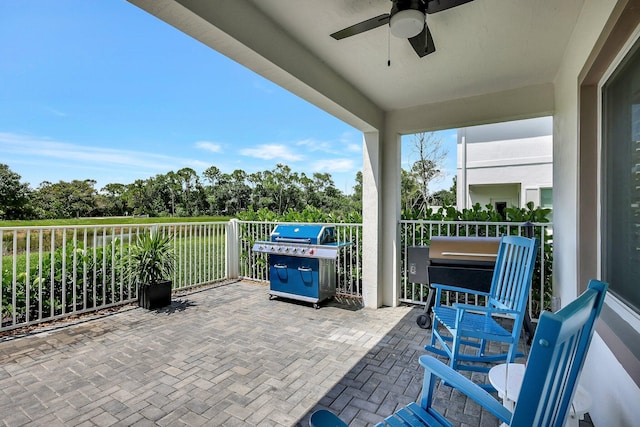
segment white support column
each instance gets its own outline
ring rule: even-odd
[[[377,308],[383,306],[397,306],[399,298],[400,280],[400,242],[399,237],[400,199],[401,139],[397,132],[371,132],[364,134],[363,179],[363,296],[365,308]]]
[[[398,305],[401,279],[400,268],[400,253],[401,247],[400,234],[401,204],[401,134],[390,126],[386,127],[381,153],[382,177],[380,188],[382,216],[381,221],[382,231],[379,246],[381,257],[382,272],[379,285],[382,291],[382,298],[381,305],[394,307]]]
[[[458,165],[457,195],[457,208],[460,210],[468,208],[470,198],[467,183],[467,153],[466,132],[466,128],[458,129],[458,157],[457,161]]]
[[[363,223],[363,256],[362,287],[363,301],[366,308],[376,308],[382,305],[381,287],[378,285],[382,282],[381,253],[380,249],[381,241],[381,205],[382,195],[380,190],[381,186],[381,137],[379,132],[369,132],[363,134],[363,190],[362,201]]]

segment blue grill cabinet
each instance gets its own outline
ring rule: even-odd
[[[331,226],[300,224],[280,224],[273,229],[269,241],[259,241],[254,244],[252,251],[269,254],[269,267],[270,297],[283,297],[313,303],[315,308],[319,308],[319,303],[334,296],[336,292],[336,259],[340,247],[349,244],[336,242],[335,228]]]

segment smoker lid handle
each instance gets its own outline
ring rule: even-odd
[[[487,257],[496,258],[497,254],[478,253],[456,252],[442,252],[441,254],[444,256],[453,256],[474,257]]]

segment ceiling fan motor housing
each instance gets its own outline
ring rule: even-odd
[[[422,0],[393,0],[393,5],[390,14],[390,19],[389,23],[391,33],[395,36],[401,38],[410,38],[415,36],[423,30],[425,23],[426,6]]]

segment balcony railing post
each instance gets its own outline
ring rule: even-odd
[[[232,219],[227,223],[226,244],[226,278],[239,278],[239,265],[240,261],[239,256],[239,238],[238,234],[239,224],[237,219]]]

